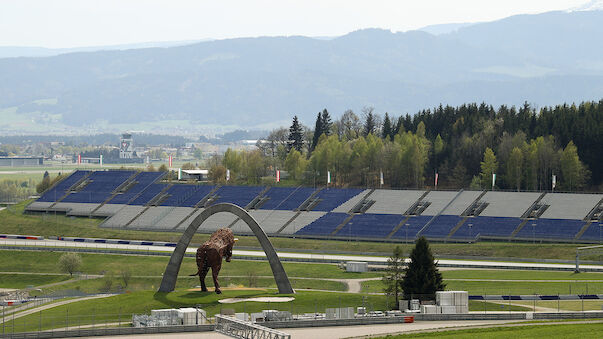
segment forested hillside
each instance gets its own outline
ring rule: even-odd
[[[492,174],[496,174],[495,188],[511,190],[552,190],[552,175],[556,176],[556,190],[566,191],[601,190],[603,163],[603,100],[572,105],[565,104],[536,110],[526,103],[520,108],[501,106],[497,109],[487,104],[466,104],[458,107],[444,106],[422,111],[413,116],[392,117],[386,112],[382,117],[371,108],[365,108],[360,116],[349,110],[334,122],[326,109],[318,114],[314,130],[304,130],[295,117],[290,129],[275,129],[255,152],[240,152],[229,150],[222,159],[215,159],[210,172],[214,181],[224,181],[226,168],[230,170],[233,182],[256,184],[273,169],[287,169],[290,184],[325,184],[330,171],[332,183],[337,186],[358,186],[379,187],[381,171],[384,178],[384,187],[411,188],[433,187],[438,173],[438,188],[492,188]]]

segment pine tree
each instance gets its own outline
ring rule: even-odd
[[[319,112],[317,116],[313,137],[311,148],[312,152],[313,151],[318,143],[318,141],[320,137],[323,133],[322,126],[322,112]]]
[[[410,255],[410,261],[405,269],[405,274],[402,283],[402,287],[404,299],[421,298],[421,295],[433,295],[437,291],[442,291],[445,287],[441,273],[439,272],[430,249],[428,241],[423,236],[416,240],[416,244]]]
[[[289,129],[288,143],[287,146],[289,152],[292,148],[301,153],[303,146],[303,130],[300,124],[299,125],[298,117],[294,116],[292,124]]]
[[[376,121],[374,115],[370,110],[366,115],[364,126],[364,136],[368,136],[370,134],[374,134],[376,126]]]
[[[333,123],[329,113],[325,108],[322,112],[321,123],[321,127],[322,133],[327,134],[325,135],[330,136],[332,132]]]
[[[393,131],[392,124],[389,116],[387,112],[386,111],[383,124],[382,133],[382,139],[386,139],[387,138],[392,139]]]
[[[388,263],[387,267],[386,272],[382,279],[384,286],[384,292],[388,295],[394,297],[395,303],[395,308],[399,307],[398,306],[398,298],[402,291],[402,283],[404,276],[404,266],[405,268],[404,258],[402,250],[399,245],[394,248],[392,256],[388,259]]]

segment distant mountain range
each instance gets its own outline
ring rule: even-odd
[[[348,108],[358,111],[364,106],[374,106],[377,111],[399,115],[442,104],[458,105],[467,102],[519,105],[526,101],[539,106],[603,98],[603,11],[595,10],[513,16],[499,21],[437,28],[436,35],[423,31],[396,33],[378,29],[359,30],[334,39],[317,39],[297,36],[249,38],[207,41],[183,46],[69,53],[46,57],[0,58],[0,133],[80,131],[85,132],[117,131],[129,128],[161,133],[192,133],[241,128],[268,128],[288,124],[295,113],[305,124],[312,125],[317,112],[325,107],[336,117]]]

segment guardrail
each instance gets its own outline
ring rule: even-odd
[[[258,324],[241,320],[235,318],[216,315],[215,318],[215,331],[235,338],[248,339],[291,339],[291,335],[271,328],[259,325]]]

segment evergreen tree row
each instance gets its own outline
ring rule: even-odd
[[[519,190],[553,190],[553,175],[556,179],[556,190],[576,191],[585,190],[600,191],[602,187],[603,173],[603,100],[596,102],[584,102],[578,105],[560,105],[536,110],[526,103],[520,108],[501,106],[497,109],[485,104],[468,104],[457,107],[440,106],[432,110],[422,110],[412,117],[408,115],[395,117],[386,112],[382,117],[369,107],[363,109],[360,117],[350,110],[346,111],[334,122],[326,108],[317,114],[314,130],[303,126],[295,115],[289,129],[279,129],[272,132],[263,142],[257,144],[264,159],[255,161],[255,179],[240,177],[241,182],[258,182],[260,177],[275,169],[286,169],[292,184],[324,184],[329,171],[334,185],[381,187],[380,177],[383,172],[384,187],[413,188],[434,187],[437,172],[439,188],[458,188],[492,189],[492,175],[496,174],[495,188]]]

